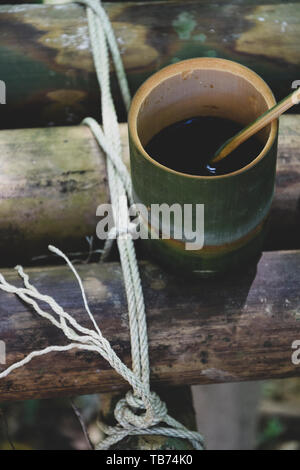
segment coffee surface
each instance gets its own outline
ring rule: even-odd
[[[230,120],[217,117],[207,116],[198,116],[177,122],[163,129],[150,140],[145,149],[151,157],[161,164],[169,168],[183,173],[206,176],[212,176],[230,173],[238,170],[249,164],[252,160],[256,158],[265,145],[254,136],[250,138],[229,155],[221,161],[215,164],[208,164],[220,146],[240,131],[244,127]]]

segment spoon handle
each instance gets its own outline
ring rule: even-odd
[[[234,136],[226,141],[215,153],[211,163],[216,163],[218,162],[227,156],[239,146],[253,135],[262,129],[276,119],[282,114],[300,101],[300,89],[297,89],[292,93],[269,110],[268,110],[255,121],[251,124],[242,130]]]

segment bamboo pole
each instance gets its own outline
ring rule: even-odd
[[[132,93],[150,75],[162,67],[180,59],[202,56],[214,56],[232,59],[249,66],[261,75],[269,84],[278,98],[283,98],[291,89],[292,82],[300,76],[300,58],[297,45],[300,41],[300,3],[250,4],[214,4],[189,1],[179,2],[150,2],[138,3],[104,3],[114,28],[126,69]],[[6,105],[0,107],[0,128],[29,127],[76,124],[88,115],[99,117],[99,94],[90,47],[84,7],[75,5],[12,5],[0,6],[0,79],[6,83],[7,93]],[[126,119],[113,73],[112,87],[121,121]]]
[[[87,252],[89,247],[85,237],[95,235],[95,228],[99,219],[96,215],[96,209],[99,204],[108,202],[108,191],[106,177],[105,158],[87,127],[83,126],[1,131],[0,138],[0,265],[13,265],[20,262],[27,264],[35,264],[40,261],[37,257],[48,254],[47,247],[49,243],[56,244],[68,252]],[[277,186],[270,219],[270,230],[266,245],[266,249],[277,249],[298,248],[300,237],[299,210],[298,205],[300,174],[300,122],[298,116],[283,116],[280,122],[279,153],[277,173]],[[127,127],[124,123],[121,128],[124,161],[129,165],[127,134]],[[95,236],[94,249],[100,246]],[[43,263],[49,262],[49,258],[41,258]]]

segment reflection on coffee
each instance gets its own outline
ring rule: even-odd
[[[212,176],[230,173],[238,170],[244,167],[257,157],[265,145],[255,135],[240,146],[223,160],[215,164],[209,164],[209,162],[219,147],[241,130],[243,126],[230,120],[218,117],[206,116],[198,116],[177,122],[163,129],[150,140],[145,148],[148,154],[159,163],[171,169],[188,174],[206,176]]]

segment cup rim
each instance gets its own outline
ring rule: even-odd
[[[137,129],[137,118],[141,105],[153,89],[161,83],[166,80],[181,73],[199,69],[225,71],[233,73],[242,77],[254,86],[263,96],[269,109],[275,105],[276,101],[272,91],[266,82],[255,72],[249,68],[236,62],[227,59],[199,57],[201,58],[188,59],[166,66],[148,78],[140,87],[133,98],[129,112],[128,119],[128,123],[129,133],[135,145],[138,149],[142,156],[156,166],[170,173],[193,179],[199,179],[210,180],[226,178],[243,173],[249,170],[262,160],[265,155],[269,152],[277,136],[278,130],[278,118],[271,123],[271,130],[267,141],[264,147],[257,157],[244,167],[233,172],[220,175],[213,175],[209,176],[197,175],[181,172],[168,167],[158,162],[147,153],[140,140]]]

